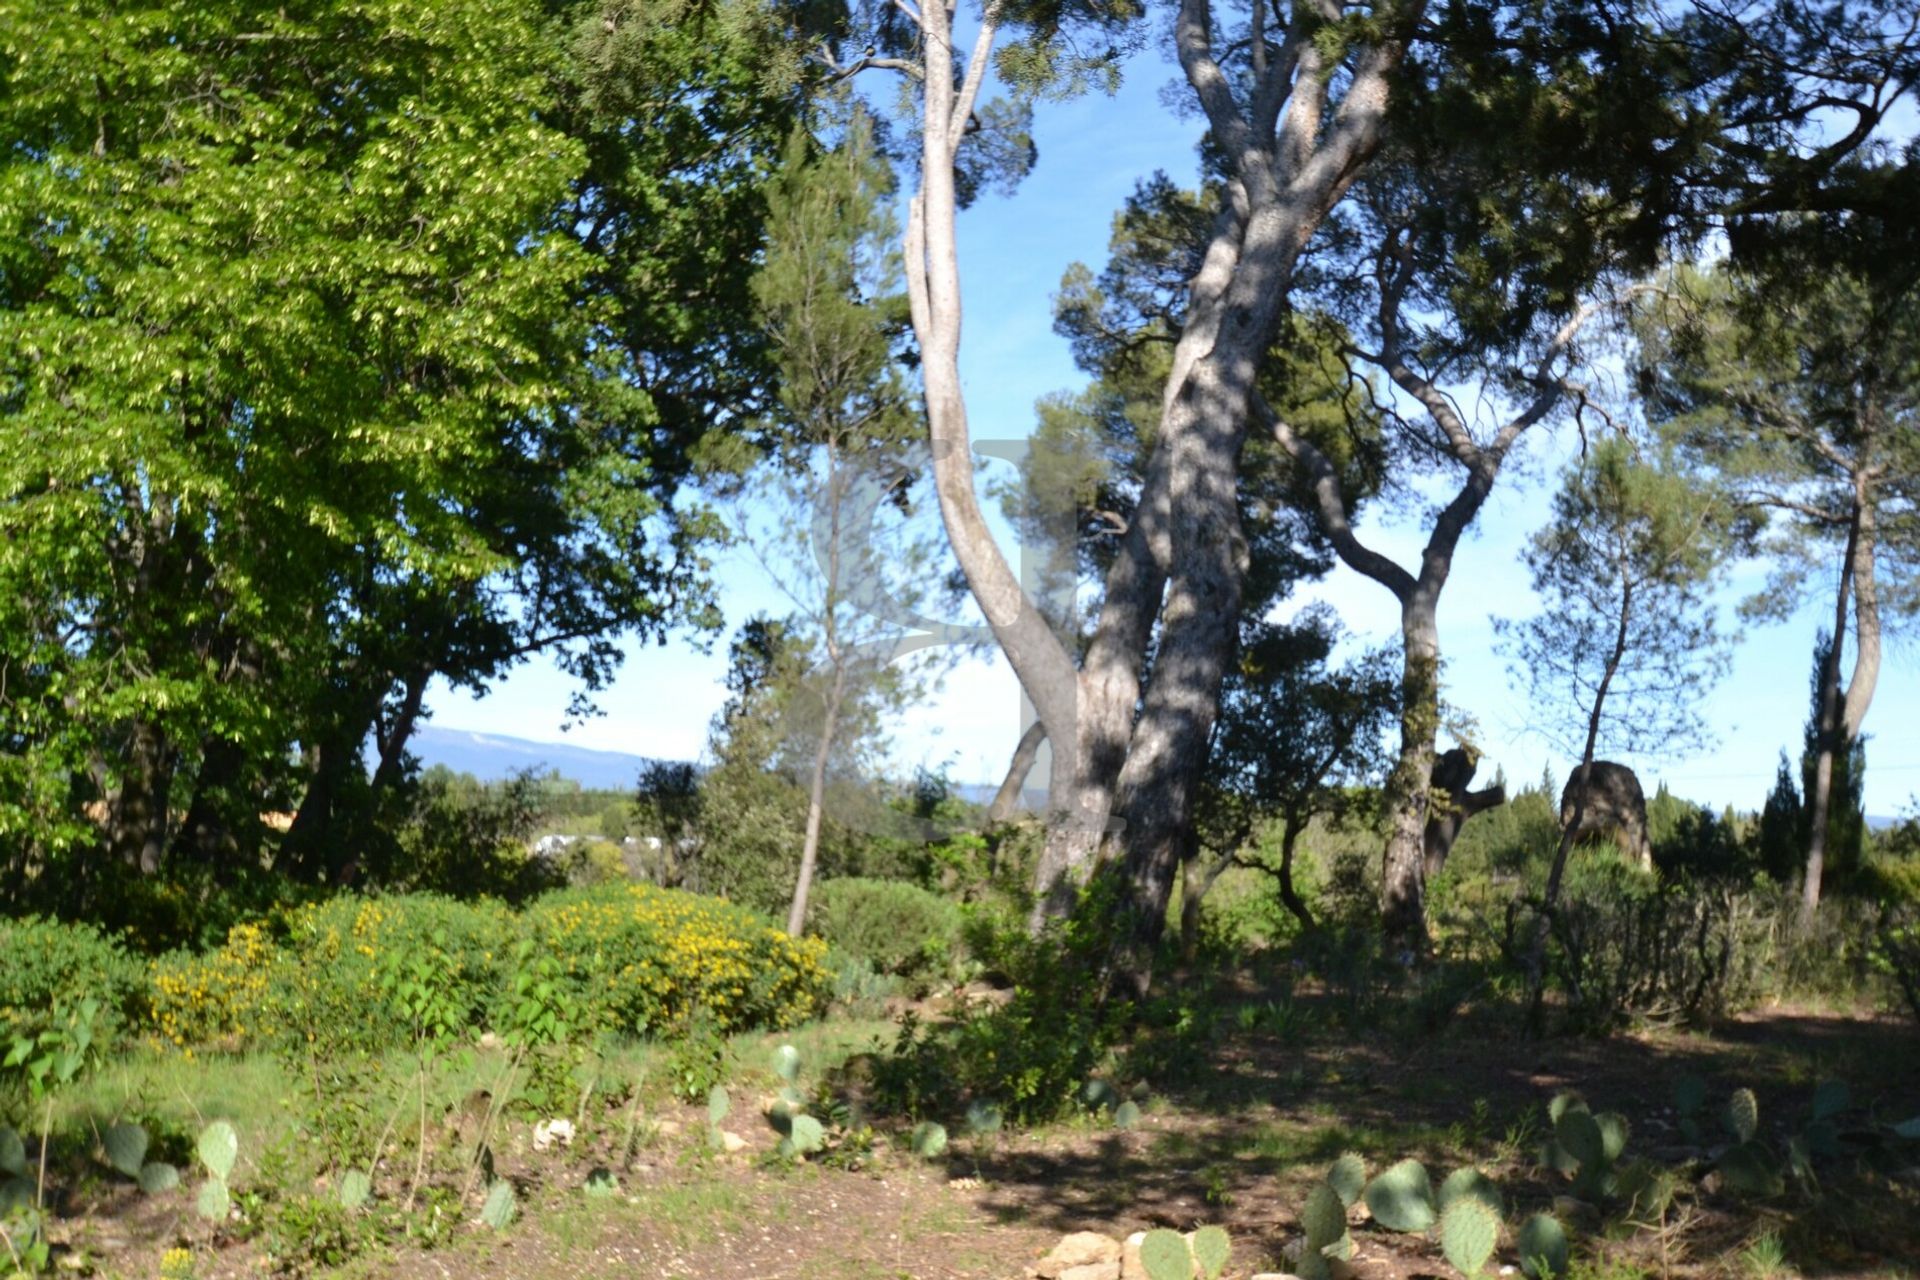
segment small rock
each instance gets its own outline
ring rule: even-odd
[[[484,1050],[495,1050],[501,1046],[502,1042],[499,1036],[491,1031],[483,1033],[479,1038],[478,1043],[479,1047]]]
[[[682,1125],[677,1121],[670,1119],[661,1119],[654,1123],[657,1134],[662,1137],[678,1137],[682,1131]]]
[[[1031,1268],[1030,1274],[1038,1280],[1062,1280],[1068,1271],[1108,1263],[1116,1264],[1115,1274],[1108,1280],[1118,1280],[1121,1245],[1111,1238],[1096,1232],[1076,1232],[1063,1237],[1050,1252]],[[1075,1276],[1072,1280],[1099,1280],[1092,1276]]]
[[[570,1146],[575,1132],[572,1122],[563,1118],[558,1118],[537,1123],[534,1129],[533,1144],[534,1150],[543,1152],[554,1146]]]
[[[1141,1246],[1146,1233],[1141,1231],[1129,1235],[1123,1243],[1121,1262],[1122,1267],[1120,1280],[1149,1280],[1148,1274],[1141,1259]]]
[[[722,1148],[725,1153],[732,1154],[744,1150],[749,1144],[739,1135],[731,1131],[722,1131],[720,1135]]]
[[[1121,1266],[1118,1261],[1111,1261],[1070,1267],[1059,1273],[1058,1280],[1120,1280]]]

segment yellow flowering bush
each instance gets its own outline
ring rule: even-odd
[[[271,1020],[268,1003],[269,984],[278,953],[265,928],[256,922],[233,925],[222,948],[201,956],[176,951],[151,962],[149,1006],[154,1031],[162,1038],[179,1047],[220,1044],[235,1046],[265,1033]]]
[[[414,1029],[390,992],[400,970],[430,956],[438,997],[451,1004],[455,1025],[499,1029],[512,996],[518,945],[529,940],[535,955],[551,958],[566,1000],[565,1021],[575,1029],[672,1034],[698,1013],[722,1030],[792,1025],[820,1012],[829,988],[824,942],[791,939],[761,916],[723,900],[645,885],[621,884],[549,894],[517,913],[494,901],[464,902],[428,894],[363,897],[351,895],[285,909],[267,921],[235,925],[220,948],[203,954],[175,952],[151,963],[148,998],[152,1031],[177,1047],[312,1046],[322,1053],[409,1044]]]
[[[816,1015],[823,1006],[829,985],[825,944],[816,939],[793,939],[759,915],[721,899],[640,883],[557,892],[531,903],[525,913],[528,934],[543,951],[558,958],[573,1003],[575,1025],[632,1033],[671,1033],[698,1013],[723,1030],[788,1026]]]

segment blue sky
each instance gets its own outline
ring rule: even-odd
[[[962,216],[960,229],[966,317],[962,362],[975,442],[1018,439],[1030,432],[1037,398],[1084,382],[1052,328],[1050,301],[1064,269],[1075,260],[1102,265],[1112,216],[1138,180],[1160,167],[1182,182],[1192,177],[1198,124],[1166,108],[1160,90],[1177,72],[1149,55],[1136,59],[1119,94],[1040,106],[1034,123],[1039,165],[1013,198],[988,196]],[[1518,554],[1530,532],[1545,521],[1552,474],[1566,453],[1567,441],[1541,434],[1528,441],[1524,474],[1505,474],[1460,552],[1439,611],[1447,698],[1477,718],[1488,775],[1497,764],[1515,782],[1536,779],[1545,765],[1562,775],[1568,761],[1533,731],[1534,713],[1494,646],[1493,617],[1529,615],[1534,601]],[[438,725],[665,757],[693,758],[702,751],[710,719],[724,699],[725,640],[703,655],[683,636],[664,646],[636,646],[619,680],[599,701],[605,714],[569,728],[565,720],[571,682],[545,661],[524,664],[481,700],[439,685],[428,698]],[[1680,795],[1716,806],[1757,809],[1773,779],[1780,747],[1797,750],[1806,713],[1809,651],[1827,606],[1810,607],[1786,623],[1749,630],[1705,709],[1716,743],[1681,760],[1630,760],[1648,783],[1663,778]],[[901,769],[945,764],[958,782],[997,782],[1020,729],[1018,685],[1003,662],[981,660],[956,667],[937,694],[893,727],[893,758]],[[1867,806],[1876,815],[1903,812],[1920,790],[1920,692],[1914,647],[1894,639],[1868,719]],[[1397,634],[1397,613],[1384,589],[1340,566],[1308,595],[1332,603],[1359,639],[1379,643]],[[759,609],[781,614],[791,606],[749,556],[735,553],[720,563],[721,603],[730,627]],[[1362,522],[1363,536],[1408,565],[1425,536],[1412,521],[1377,511]],[[1727,611],[1765,578],[1764,565],[1730,568],[1720,594]]]

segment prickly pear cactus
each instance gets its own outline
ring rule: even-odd
[[[372,1186],[370,1176],[360,1169],[350,1169],[343,1175],[337,1188],[337,1197],[342,1207],[350,1211],[354,1211],[366,1206],[371,1196]]]
[[[1500,1223],[1499,1217],[1483,1201],[1463,1194],[1454,1200],[1442,1214],[1439,1223],[1441,1245],[1447,1260],[1470,1280],[1484,1270],[1497,1247]]]
[[[1308,1253],[1318,1254],[1327,1246],[1336,1242],[1347,1233],[1346,1209],[1337,1191],[1329,1184],[1324,1182],[1315,1185],[1309,1193],[1300,1215],[1301,1226],[1305,1233]]]
[[[1604,1138],[1599,1125],[1591,1113],[1583,1110],[1568,1110],[1555,1122],[1555,1141],[1582,1167],[1592,1167],[1605,1163]]]
[[[231,1198],[224,1180],[210,1177],[201,1187],[196,1199],[196,1212],[204,1219],[214,1222],[224,1221],[229,1215],[231,1208]]]
[[[176,1188],[180,1182],[180,1174],[177,1168],[169,1163],[156,1161],[144,1164],[139,1172],[138,1180],[141,1191],[148,1195],[157,1195]]]
[[[501,1231],[511,1224],[517,1214],[517,1196],[512,1185],[504,1179],[495,1182],[489,1192],[480,1213],[481,1221],[493,1231]]]
[[[1728,1100],[1723,1118],[1728,1129],[1740,1143],[1750,1142],[1756,1136],[1758,1125],[1757,1099],[1750,1089],[1743,1088],[1736,1091]]]
[[[1177,1232],[1163,1228],[1148,1232],[1141,1243],[1140,1260],[1149,1280],[1192,1280],[1193,1259],[1185,1239]]]
[[[966,1116],[967,1129],[970,1133],[977,1136],[986,1135],[998,1132],[1004,1123],[1003,1112],[999,1106],[989,1101],[977,1099],[969,1105]]]
[[[1329,1168],[1325,1181],[1335,1190],[1344,1207],[1350,1208],[1360,1200],[1366,1181],[1366,1167],[1361,1157],[1354,1153],[1347,1152],[1338,1157]]]
[[[1196,1230],[1191,1239],[1191,1251],[1202,1280],[1219,1280],[1230,1258],[1231,1250],[1231,1241],[1226,1230],[1216,1225],[1208,1225]]]
[[[1723,1183],[1729,1190],[1744,1196],[1767,1197],[1781,1194],[1784,1189],[1784,1179],[1780,1162],[1763,1143],[1750,1139],[1736,1144],[1723,1153],[1717,1165]]]
[[[1830,1080],[1821,1082],[1816,1088],[1811,1105],[1813,1123],[1817,1123],[1830,1120],[1848,1109],[1850,1105],[1850,1091],[1844,1082]]]
[[[792,1044],[782,1044],[774,1052],[772,1058],[772,1067],[775,1073],[790,1085],[795,1082],[800,1071],[801,1059],[799,1051]]]
[[[814,1117],[802,1114],[792,1117],[789,1132],[781,1145],[787,1149],[787,1155],[803,1156],[822,1150],[825,1144],[825,1132],[821,1122]]]
[[[1610,1165],[1618,1161],[1623,1153],[1631,1134],[1631,1125],[1625,1116],[1615,1112],[1606,1112],[1595,1116],[1594,1120],[1602,1139],[1602,1151],[1604,1162]]]
[[[1433,1225],[1437,1217],[1431,1181],[1423,1165],[1409,1158],[1389,1167],[1368,1184],[1363,1194],[1368,1208],[1376,1221],[1389,1230],[1408,1233],[1424,1232]]]
[[[1139,1122],[1141,1114],[1140,1109],[1135,1102],[1129,1100],[1122,1103],[1113,1110],[1112,1123],[1115,1128],[1126,1130],[1133,1129]]]
[[[1486,1205],[1497,1217],[1504,1213],[1504,1199],[1497,1185],[1482,1171],[1469,1167],[1464,1167],[1451,1173],[1442,1183],[1437,1194],[1437,1204],[1443,1216],[1455,1201],[1464,1198],[1475,1199]]]
[[[1564,1228],[1557,1218],[1541,1212],[1528,1219],[1522,1226],[1515,1240],[1524,1272],[1535,1280],[1547,1280],[1567,1273],[1569,1258],[1569,1246]]]
[[[1675,1181],[1672,1174],[1643,1160],[1637,1160],[1621,1171],[1617,1185],[1617,1193],[1627,1204],[1626,1216],[1629,1221],[1656,1226],[1663,1218],[1672,1201],[1675,1190]]]
[[[709,1127],[718,1128],[728,1116],[731,1106],[730,1096],[724,1087],[716,1084],[709,1091],[707,1099],[707,1112]]]
[[[617,1177],[608,1169],[602,1166],[590,1171],[583,1185],[583,1190],[590,1199],[608,1199],[617,1195],[620,1189]]]
[[[229,1179],[237,1158],[238,1148],[238,1136],[233,1126],[225,1120],[216,1120],[205,1127],[199,1137],[197,1147],[199,1158],[214,1178],[224,1183]]]
[[[1563,1091],[1552,1099],[1549,1104],[1549,1120],[1556,1127],[1564,1115],[1575,1111],[1584,1112],[1590,1110],[1583,1096],[1574,1091]]]
[[[122,1122],[110,1126],[101,1137],[109,1165],[118,1172],[130,1178],[137,1178],[144,1163],[149,1145],[149,1137],[145,1128],[136,1123]]]
[[[945,1127],[936,1122],[924,1121],[913,1130],[910,1140],[911,1150],[923,1159],[935,1159],[944,1153],[948,1144],[948,1135]]]
[[[0,1126],[0,1175],[24,1176],[27,1166],[24,1144],[17,1132],[7,1126]]]

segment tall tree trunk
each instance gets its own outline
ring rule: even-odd
[[[194,862],[217,871],[229,868],[243,854],[243,845],[234,826],[250,823],[257,828],[258,814],[242,812],[250,797],[233,795],[235,787],[242,779],[247,759],[240,745],[228,738],[213,738],[206,743],[195,778],[192,798],[170,848],[171,859]],[[257,842],[248,840],[247,845],[257,851]]]
[[[809,785],[809,801],[801,859],[787,921],[787,932],[797,939],[804,930],[811,886],[816,868],[824,809],[824,795],[833,742],[845,690],[845,668],[843,662],[836,662],[834,678],[826,702],[820,736],[812,762]]]
[[[110,853],[117,861],[146,875],[156,874],[163,864],[169,825],[169,804],[173,772],[173,754],[160,727],[147,719],[132,721],[118,771],[120,780],[109,808],[107,837]]]
[[[1810,826],[1800,908],[1803,920],[1811,919],[1820,902],[1825,866],[1836,756],[1851,752],[1875,690],[1881,657],[1881,634],[1874,564],[1877,536],[1871,472],[1862,472],[1854,477],[1855,497],[1839,587],[1836,595],[1833,640],[1821,671],[1816,756],[1813,781],[1806,798]],[[1849,603],[1854,610],[1855,665],[1845,690],[1839,685]]]
[[[1281,863],[1278,876],[1280,897],[1283,905],[1298,921],[1304,930],[1311,932],[1317,927],[1309,908],[1297,892],[1293,875],[1297,842],[1306,826],[1307,819],[1289,811],[1284,820]]]
[[[1425,909],[1425,833],[1439,716],[1438,680],[1439,654],[1435,601],[1430,593],[1415,589],[1402,605],[1403,663],[1401,681],[1400,744],[1397,759],[1387,783],[1388,834],[1382,858],[1381,915],[1384,936],[1418,954],[1424,952],[1427,941]]]

